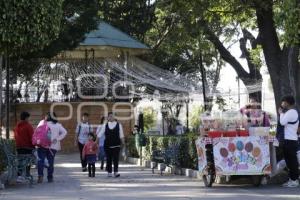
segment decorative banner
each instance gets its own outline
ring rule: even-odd
[[[206,138],[202,137],[200,137],[195,141],[196,145],[198,158],[198,167],[199,173],[200,171],[203,175],[204,174],[206,173],[205,169],[207,165],[206,153],[206,149],[205,146],[207,143],[207,142]]]
[[[214,138],[213,141],[214,161],[217,175],[251,175],[270,174],[271,172],[270,158],[269,145],[269,138],[264,136],[251,136],[249,137],[230,137]]]

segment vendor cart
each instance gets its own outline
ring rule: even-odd
[[[255,127],[248,130],[214,131],[205,129],[205,134],[201,134],[196,141],[196,145],[198,157],[198,170],[202,175],[203,181],[206,187],[211,187],[217,176],[244,176],[246,175],[251,177],[255,186],[259,186],[263,176],[270,175],[272,172],[272,165],[277,162],[273,160],[276,158],[273,154],[273,145],[274,137],[268,134],[269,133],[268,128],[262,127]],[[211,123],[215,125],[215,122]]]

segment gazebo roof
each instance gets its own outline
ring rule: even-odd
[[[98,29],[91,32],[86,35],[86,39],[81,43],[80,42],[80,46],[108,46],[120,48],[124,48],[143,49],[150,49],[146,45],[134,39],[127,34],[105,22],[101,21],[98,26]]]
[[[147,53],[151,50],[144,44],[136,40],[127,34],[114,27],[107,23],[102,20],[99,24],[97,29],[90,32],[86,34],[86,38],[82,41],[78,47],[73,50],[69,51],[65,51],[58,55],[57,58],[71,58],[80,59],[88,57],[89,58],[94,57],[94,58],[117,57],[122,54],[127,53],[130,55],[139,55]]]

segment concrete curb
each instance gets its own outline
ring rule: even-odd
[[[197,179],[202,180],[202,175],[199,171],[190,169],[175,167],[177,166],[166,166],[166,165],[162,163],[158,163],[146,160],[143,160],[143,167],[149,168],[153,168],[159,171],[162,169],[164,173],[172,174],[177,175],[184,176]],[[267,180],[267,184],[281,184],[287,180],[287,172],[283,172]],[[140,159],[138,158],[127,157],[126,162],[137,165],[141,164],[139,163]],[[216,178],[216,183],[223,184],[231,181],[230,180],[229,178],[227,181],[227,178],[223,176],[221,176]],[[0,190],[1,188],[1,180],[0,182]],[[250,182],[252,181],[247,181]]]
[[[144,160],[142,164],[143,164],[143,167],[150,168],[151,168],[154,166],[155,166],[154,168],[160,171],[161,170],[163,170],[165,174],[166,173],[171,174],[184,176],[197,179],[202,180],[202,177],[200,173],[196,170],[189,169],[185,168],[181,168],[174,166],[167,166],[163,163],[156,163],[148,160]],[[127,157],[126,162],[130,163],[131,164],[139,165],[140,161],[140,159],[138,158]]]

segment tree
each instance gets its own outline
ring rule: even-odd
[[[0,42],[0,56],[5,55],[6,71],[7,76],[6,81],[6,137],[9,138],[9,91],[10,69],[8,63],[8,59],[12,56],[23,55],[28,52],[42,49],[58,36],[62,13],[62,0],[40,1],[35,1],[31,0],[25,1],[15,1],[9,0],[0,2],[0,33],[1,37]],[[2,92],[2,81],[1,83],[1,94]],[[2,108],[0,112],[1,114]],[[2,75],[2,68],[1,73]]]
[[[300,36],[299,32],[300,28],[300,2],[291,0],[283,1],[279,1],[279,5],[274,5],[273,1],[269,0],[263,2],[257,1],[252,2],[254,7],[257,19],[257,25],[266,62],[271,78],[272,83],[274,90],[276,105],[279,106],[282,96],[288,94],[293,94],[296,98],[297,105],[300,106],[300,71],[299,54]],[[275,6],[283,6],[282,12],[284,17],[281,21],[283,30],[285,31],[285,40],[280,40],[278,31],[275,21]]]
[[[151,28],[155,17],[154,13],[156,1],[152,2],[151,0],[136,0],[132,1],[132,0],[127,1],[111,0],[100,0],[100,17],[114,26],[118,27],[121,30],[130,35],[143,42],[144,41],[146,32]]]
[[[246,86],[246,87],[251,86],[255,83],[263,81],[259,72],[260,62],[253,62],[261,60],[257,59],[253,59],[254,52],[260,50],[255,37],[247,29],[243,28],[242,17],[245,13],[240,12],[237,8],[234,14],[238,15],[236,20],[232,22],[233,15],[227,13],[226,6],[222,5],[227,3],[224,1],[205,1],[195,0],[187,2],[179,1],[172,1],[172,4],[168,6],[171,8],[171,12],[178,16],[183,23],[183,27],[192,33],[204,36],[206,40],[210,41],[210,42],[218,52],[218,53],[223,60],[228,63],[235,69],[239,76]],[[237,59],[232,55],[228,49],[228,47],[236,42],[240,42],[240,48],[242,52],[242,57],[246,58],[249,70],[247,71]],[[239,29],[242,34],[239,39],[234,39],[239,33]],[[251,49],[246,45],[249,40],[251,44]],[[259,94],[252,94],[255,96],[260,96],[260,92]]]
[[[190,118],[191,125],[193,129],[194,130],[196,131],[199,127],[201,123],[200,118],[200,116],[204,111],[203,107],[199,106],[193,106],[192,109],[191,113]]]
[[[219,81],[220,70],[223,64],[218,52],[214,47],[207,39],[203,37],[203,33],[200,29],[196,29],[192,26],[188,26],[187,18],[183,17],[172,11],[172,7],[169,3],[162,1],[157,1],[155,13],[156,15],[153,27],[146,33],[146,41],[152,47],[153,51],[146,59],[158,66],[170,71],[188,76],[189,79],[197,82],[201,82],[203,87],[202,92],[206,110],[211,110],[214,95],[213,94],[216,90],[217,85]]]
[[[148,107],[147,107],[143,109],[144,121],[145,132],[146,132],[154,126],[157,120],[157,113],[152,109],[154,108]]]
[[[210,1],[194,0],[189,2],[173,1],[173,11],[182,17],[188,18],[188,22],[203,31],[208,40],[210,40],[219,51],[222,58],[233,67],[246,86],[262,79],[258,72],[260,64],[255,63],[251,57],[251,50],[257,51],[261,47],[263,51],[265,61],[269,71],[274,89],[276,104],[279,105],[281,97],[286,94],[295,94],[298,103],[300,102],[299,61],[299,46],[300,2],[295,0],[277,1],[268,0],[264,1],[254,0],[247,0],[243,1],[233,0],[226,1],[222,0]],[[243,67],[224,45],[227,40],[234,40],[232,36],[240,34],[242,33],[240,44],[241,50],[248,63],[249,73]],[[258,33],[256,38],[251,34],[249,30],[253,31]],[[245,47],[246,41],[250,41],[251,47]],[[221,38],[225,38],[225,42],[221,42]]]
[[[176,126],[179,120],[179,117],[181,109],[184,105],[184,101],[180,100],[175,100],[175,102],[172,98],[172,100],[163,100],[161,110],[162,110],[163,120],[166,120],[168,126],[168,130],[167,134],[172,135],[176,133]]]
[[[85,38],[85,34],[97,28],[99,21],[98,10],[99,12],[99,4],[98,0],[88,0],[84,1],[80,0],[64,0],[61,6],[63,11],[61,16],[59,20],[61,25],[56,39],[52,41],[46,46],[42,50],[34,51],[18,57],[13,58],[12,61],[15,67],[12,73],[15,77],[22,80],[26,79],[27,82],[33,81],[34,75],[41,64],[40,58],[52,58],[62,51],[67,50],[71,50],[77,47]],[[41,89],[38,92],[36,101],[39,101],[42,94],[47,91],[48,85],[47,83],[40,83],[36,82],[35,86]]]
[[[58,36],[62,14],[62,0],[42,1],[37,2],[32,0],[24,1],[18,1],[9,0],[5,1],[0,1],[0,33],[1,37],[0,42],[0,51],[3,56],[5,51],[8,56],[24,54],[29,51],[33,51],[42,49]]]
[[[29,55],[29,57],[47,58],[51,58],[56,55],[62,51],[67,50],[71,50],[78,47],[79,43],[85,39],[85,34],[97,28],[99,22],[99,18],[98,14],[99,10],[99,4],[98,0],[64,0],[62,5],[63,15],[61,19],[61,28],[57,39],[52,41],[44,50],[39,53],[35,51],[35,56]]]

